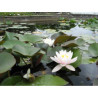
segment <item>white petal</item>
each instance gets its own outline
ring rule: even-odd
[[[56,61],[54,57],[49,57],[54,61]]]
[[[58,57],[54,56],[55,57],[55,61],[58,63],[61,63],[61,61]]]
[[[29,78],[27,74],[26,73],[23,77],[23,78],[28,79]]]
[[[71,59],[73,55],[73,52],[69,51],[68,53],[69,59]]]
[[[54,68],[52,71],[52,72],[56,72],[60,70],[63,66],[59,65],[58,65],[55,67]]]
[[[70,63],[74,63],[77,59],[77,57],[76,57],[72,59],[71,59]]]
[[[28,69],[27,72],[28,76],[31,72],[30,69]]]
[[[56,54],[58,58],[60,55],[56,50]]]
[[[75,71],[75,68],[71,65],[66,65],[65,67],[70,70],[73,71]]]

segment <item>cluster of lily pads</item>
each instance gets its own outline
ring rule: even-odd
[[[0,83],[1,81],[0,85],[30,85],[34,86],[43,85],[58,85],[56,86],[67,85],[68,83],[69,82],[56,74],[57,73],[64,70],[67,72],[73,71],[77,71],[77,67],[81,64],[87,64],[97,62],[98,58],[98,40],[95,34],[91,31],[78,26],[66,31],[62,30],[60,30],[56,33],[55,33],[48,37],[44,36],[41,36],[41,34],[19,34],[8,32],[5,33],[5,34],[0,41],[0,79],[1,77]],[[47,68],[48,70],[50,72],[47,72]],[[90,35],[91,33],[91,37]]]

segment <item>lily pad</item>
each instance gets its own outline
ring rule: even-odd
[[[62,36],[57,37],[54,43],[54,44],[63,43],[69,40],[72,40],[76,38],[76,37],[69,36],[65,35],[60,35]]]
[[[38,48],[30,46],[25,46],[18,45],[14,46],[12,50],[15,52],[19,53],[25,56],[32,56],[40,50],[40,48]]]
[[[77,57],[77,61],[72,64],[74,67],[78,67],[81,63],[82,59],[82,57],[81,53],[79,49],[74,49],[73,52],[73,58],[76,57]]]
[[[47,52],[47,56],[53,56],[57,53],[55,52],[58,51],[62,50],[62,47],[58,46],[54,47],[55,48],[48,47]]]
[[[89,46],[88,50],[91,55],[91,56],[95,57],[98,56],[98,43],[94,43]]]
[[[15,85],[19,82],[23,80],[24,79],[20,76],[11,76],[13,77],[9,77],[3,80],[1,84],[3,86],[14,86]]]
[[[17,38],[15,38],[15,34],[16,35],[18,34],[7,32],[6,32],[4,40],[17,40]]]
[[[34,86],[62,86],[68,84],[68,82],[58,76],[48,75],[42,75],[44,76],[37,77],[33,83]]]
[[[3,47],[7,49],[11,49],[16,45],[25,45],[23,46],[27,45],[25,43],[18,40],[9,40],[5,41],[5,43],[3,45]]]
[[[42,38],[36,35],[26,34],[25,35],[21,35],[20,37],[20,35],[16,37],[19,37],[19,40],[23,41],[27,41],[33,43],[34,43],[38,42],[42,40]]]
[[[9,70],[15,65],[16,61],[14,57],[13,58],[13,54],[12,56],[11,54],[6,52],[2,52],[1,54],[0,52],[0,73],[3,73]]]

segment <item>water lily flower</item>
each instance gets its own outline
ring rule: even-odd
[[[72,59],[73,53],[74,52],[69,51],[68,53],[66,50],[62,50],[58,52],[56,52],[56,56],[52,57],[50,57],[51,59],[57,63],[59,64],[52,70],[52,72],[56,72],[60,70],[62,67],[66,67],[68,69],[72,71],[75,71],[75,68],[71,65],[70,64],[75,62],[77,59],[77,57],[73,58]]]
[[[27,72],[23,77],[23,78],[28,79],[32,77],[32,75],[30,69],[28,69]]]
[[[54,39],[48,38],[44,39],[43,38],[43,42],[49,45],[49,46],[53,46],[54,42]]]

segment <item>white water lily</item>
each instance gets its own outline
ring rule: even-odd
[[[53,46],[54,42],[54,39],[48,38],[44,39],[43,38],[43,42],[49,45],[49,46]]]
[[[72,59],[73,53],[74,52],[69,51],[68,53],[66,50],[62,50],[58,52],[56,52],[56,56],[52,57],[50,57],[52,60],[59,64],[59,65],[56,66],[52,71],[52,72],[56,72],[60,70],[62,67],[66,67],[68,69],[72,71],[75,71],[75,68],[71,65],[70,64],[75,62],[77,59],[77,57],[73,58]]]
[[[28,79],[31,77],[32,77],[30,69],[28,69],[27,72],[23,77],[23,78]]]

